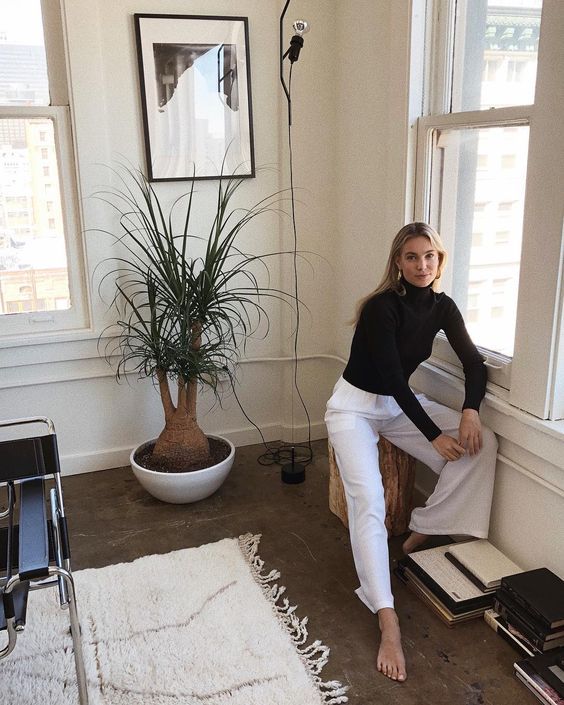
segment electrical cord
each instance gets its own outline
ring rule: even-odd
[[[308,438],[306,446],[309,453],[309,460],[303,464],[308,465],[313,459],[313,452],[311,444],[311,421],[310,416],[299,387],[298,378],[298,346],[300,327],[300,311],[297,262],[297,248],[298,244],[295,205],[295,197],[293,171],[293,157],[292,124],[289,118],[288,127],[289,168],[292,220],[293,244],[294,295],[296,314],[296,324],[294,336],[294,359],[293,363],[294,369],[293,379],[294,387],[306,416],[308,431]],[[291,101],[292,74],[294,63],[290,64],[288,91],[290,103]],[[289,449],[291,453],[291,445]]]
[[[266,451],[257,458],[258,463],[263,466],[278,465],[282,465],[292,460],[293,456],[295,461],[300,463],[305,466],[311,463],[313,459],[313,453],[310,442],[307,444],[290,444],[279,442],[273,443],[267,443],[261,430],[253,420],[248,415],[242,405],[235,390],[234,384],[232,384],[232,390],[236,401],[241,411],[249,423],[257,430],[260,435],[262,443]],[[294,449],[294,457],[291,450]]]
[[[312,463],[314,456],[311,441],[311,419],[306,405],[300,390],[298,380],[298,348],[300,325],[299,285],[297,263],[298,247],[293,170],[293,155],[291,110],[288,111],[288,140],[291,205],[293,240],[293,257],[294,287],[293,298],[295,303],[296,319],[296,324],[293,341],[293,387],[296,391],[307,419],[308,437],[305,443],[288,443],[280,442],[273,445],[267,443],[261,430],[247,414],[238,397],[233,380],[231,380],[231,387],[237,403],[246,419],[259,433],[266,451],[257,458],[258,463],[264,466],[277,465],[284,465],[288,463],[298,463],[304,467]],[[289,107],[291,104],[291,89],[293,62],[290,66],[288,86],[288,96]],[[294,432],[293,425],[293,402],[292,405],[292,437]]]

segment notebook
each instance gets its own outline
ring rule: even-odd
[[[523,572],[521,568],[485,539],[449,545],[449,554],[481,582],[486,589],[491,589],[499,586],[503,577]]]

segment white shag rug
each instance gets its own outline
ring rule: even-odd
[[[249,535],[167,554],[147,556],[132,562],[74,573],[91,705],[328,705],[346,703],[345,688],[337,681],[324,682],[319,673],[328,660],[329,649],[318,641],[307,644],[306,618],[299,620],[277,582],[280,576],[276,570],[265,573],[257,553],[260,536]],[[27,626],[12,654],[0,662],[0,703],[74,705],[79,702],[71,641],[68,626],[68,614],[59,609],[56,589],[31,592]]]

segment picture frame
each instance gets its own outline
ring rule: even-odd
[[[149,181],[179,181],[193,179],[216,179],[226,175],[252,179],[255,175],[248,27],[248,17],[145,14],[134,14],[147,173]]]

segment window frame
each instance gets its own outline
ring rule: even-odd
[[[495,114],[490,116],[491,110],[435,115],[419,118],[417,125],[417,141],[415,209],[414,219],[433,223],[433,206],[431,202],[431,184],[433,177],[433,154],[436,147],[436,135],[443,129],[462,129],[516,126],[530,126],[532,106],[511,107],[495,109]],[[486,364],[489,368],[489,380],[505,389],[510,389],[512,360],[504,355],[480,348],[486,360]],[[460,366],[460,362],[452,350],[444,334],[440,333],[437,337],[433,349],[434,357],[455,366]],[[447,251],[452,249],[452,243],[444,241]],[[448,279],[449,271],[448,266],[445,274]]]
[[[55,0],[41,0],[41,5],[50,100],[50,106],[0,106],[0,118],[15,119],[45,118],[51,120],[53,124],[67,262],[68,281],[71,307],[65,310],[39,311],[0,316],[0,346],[20,343],[24,339],[28,342],[39,341],[46,336],[90,329],[91,319],[89,304],[89,293],[84,252],[82,220],[78,196],[78,174],[73,141],[72,119],[69,96],[64,35],[60,4]]]
[[[414,184],[413,220],[428,220],[430,212],[429,192],[433,131],[448,128],[529,125],[529,146],[523,224],[523,238],[514,353],[512,359],[484,351],[489,372],[489,390],[511,404],[540,418],[555,420],[564,418],[564,231],[562,217],[564,190],[561,165],[564,152],[564,138],[554,126],[562,121],[556,116],[564,114],[564,92],[559,74],[563,67],[563,54],[560,38],[564,29],[564,10],[557,0],[543,0],[534,105],[517,106],[451,113],[452,96],[449,76],[454,63],[452,51],[455,33],[456,0],[427,0],[427,28],[432,30],[431,42],[427,42],[426,63],[430,86],[424,92],[423,115],[417,119],[415,142],[416,160]],[[459,377],[463,376],[461,365],[442,334],[437,337],[432,363]],[[546,189],[547,177],[552,188]]]

